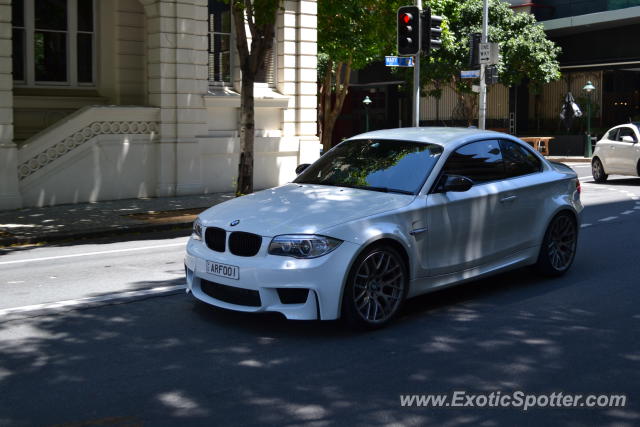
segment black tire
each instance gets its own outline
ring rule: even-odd
[[[386,326],[399,312],[406,298],[408,287],[408,269],[405,261],[394,247],[387,245],[377,245],[367,249],[357,257],[350,270],[342,297],[342,318],[351,326],[357,329],[376,329]]]
[[[608,174],[606,174],[604,168],[600,159],[596,157],[596,158],[593,159],[592,164],[592,175],[596,183],[605,183],[608,178]]]
[[[577,247],[577,240],[578,232],[577,223],[574,216],[568,212],[561,212],[554,217],[550,223],[546,231],[535,268],[541,274],[547,276],[560,276],[566,273],[574,261]]]

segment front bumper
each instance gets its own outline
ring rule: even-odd
[[[345,279],[352,261],[358,252],[360,246],[349,242],[344,242],[332,252],[319,258],[309,259],[301,259],[266,254],[270,239],[264,239],[258,255],[251,257],[236,256],[228,252],[221,253],[211,250],[201,241],[190,239],[188,243],[185,258],[185,267],[187,283],[187,292],[191,292],[196,298],[208,304],[227,309],[246,312],[280,312],[288,319],[307,320],[331,320],[339,318],[342,293]],[[215,286],[215,283],[231,287],[231,291],[240,289],[244,290],[255,291],[259,294],[259,303],[252,305],[245,305],[242,298],[237,299],[239,303],[232,303],[233,299],[224,301],[203,290],[203,286]],[[208,261],[239,267],[239,279],[237,280],[207,273],[206,266]],[[277,289],[301,289],[310,290],[305,302],[295,303],[283,303]]]

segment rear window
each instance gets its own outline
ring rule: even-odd
[[[500,141],[504,163],[506,177],[509,178],[540,172],[542,167],[541,160],[532,152],[516,142],[505,140]]]

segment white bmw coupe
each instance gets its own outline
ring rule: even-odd
[[[384,325],[397,314],[406,298],[518,267],[533,265],[545,275],[561,275],[569,269],[575,256],[581,211],[580,184],[575,173],[568,166],[549,162],[523,142],[508,134],[459,128],[404,128],[371,132],[355,136],[333,148],[311,165],[299,165],[297,178],[289,184],[248,195],[214,206],[201,214],[195,222],[185,255],[187,291],[206,304],[243,312],[278,312],[290,319],[335,319],[343,317],[357,326],[373,328]]]

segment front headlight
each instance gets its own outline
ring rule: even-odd
[[[203,235],[203,231],[202,224],[199,218],[196,218],[196,219],[193,224],[192,238],[195,240],[202,240]]]
[[[289,256],[296,258],[301,258],[306,259],[319,257],[332,251],[340,245],[343,241],[325,236],[311,235],[282,235],[274,237],[269,246],[268,253],[272,255]]]

